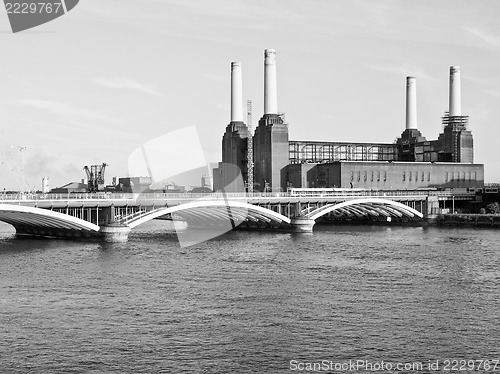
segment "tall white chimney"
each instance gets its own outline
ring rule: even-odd
[[[461,87],[460,70],[460,66],[450,66],[450,76],[449,99],[449,116],[461,116]]]
[[[278,114],[277,103],[277,91],[276,68],[276,51],[273,49],[266,49],[264,53],[265,58],[264,67],[264,114]]]
[[[416,87],[416,77],[406,77],[406,129],[417,129],[417,108]]]
[[[232,62],[231,65],[231,122],[243,122],[243,108],[242,81],[241,62]]]

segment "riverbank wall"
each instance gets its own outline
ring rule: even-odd
[[[428,223],[434,224],[440,226],[466,226],[489,227],[496,227],[500,228],[500,214],[440,214],[433,217]]]

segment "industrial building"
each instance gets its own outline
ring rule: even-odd
[[[406,162],[362,161],[338,161],[319,164],[289,164],[282,171],[282,179],[287,187],[328,188],[336,187],[349,188],[378,189],[385,190],[451,188],[476,188],[483,185],[484,176],[482,165],[453,163]]]
[[[324,187],[386,189],[451,188],[482,188],[484,184],[484,164],[474,164],[473,137],[468,128],[469,117],[461,114],[461,79],[459,66],[450,66],[449,95],[449,108],[442,117],[443,131],[436,140],[427,140],[417,128],[416,77],[406,77],[406,127],[394,143],[365,143],[310,141],[289,141],[288,125],[283,114],[277,110],[276,50],[266,49],[264,53],[264,111],[253,136],[252,152],[248,152],[250,131],[243,119],[241,62],[231,62],[231,118],[222,139],[222,161],[214,171],[214,190],[230,192],[239,191],[284,191],[290,188],[320,188]]]

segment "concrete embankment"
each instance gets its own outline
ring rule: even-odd
[[[465,226],[496,227],[500,228],[500,214],[443,214],[435,216],[431,223],[433,224],[445,226]]]

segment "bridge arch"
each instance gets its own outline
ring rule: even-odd
[[[363,214],[374,216],[378,214],[388,217],[401,217],[405,216],[409,218],[420,217],[418,218],[423,218],[423,214],[420,212],[404,204],[392,200],[377,198],[366,198],[362,199],[356,199],[334,204],[328,204],[312,211],[305,215],[310,219],[315,220],[329,213],[334,211],[355,212],[356,215]]]
[[[273,222],[291,224],[291,219],[281,214],[259,206],[241,202],[217,200],[218,201],[201,200],[183,204],[175,206],[161,208],[125,223],[132,229],[148,221],[170,213],[183,213],[189,217],[195,210],[197,216],[209,220],[231,220],[238,224],[246,220],[257,222],[264,222],[268,223]]]
[[[93,232],[98,232],[100,227],[94,224],[69,215],[45,209],[38,208],[19,205],[7,204],[0,204],[0,221],[4,222],[13,226],[19,231],[21,229],[46,230],[73,230]]]

